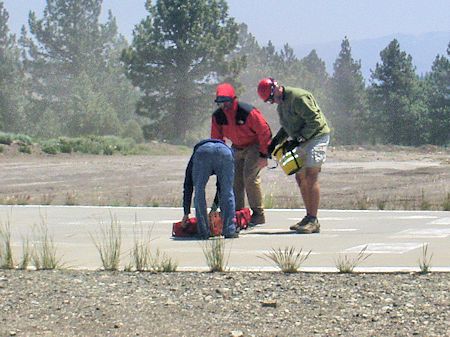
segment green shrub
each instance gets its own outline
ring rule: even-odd
[[[49,139],[51,140],[44,141],[41,145],[41,147],[42,151],[48,154],[52,154],[54,155],[60,152],[59,142],[58,141],[54,139]]]
[[[118,153],[125,155],[133,155],[142,154],[155,155],[178,154],[189,154],[192,150],[185,146],[175,146],[163,143],[154,142],[137,144],[134,136],[125,138],[109,135],[105,136],[86,136],[73,138],[69,137],[61,137],[37,141],[40,146],[42,151],[47,154],[70,153],[76,152],[81,153],[97,155],[111,155]],[[0,132],[0,144],[11,144],[16,138],[21,140],[21,146],[27,146],[32,145],[31,138],[25,135],[14,135]],[[20,149],[19,150],[25,153],[30,153],[31,149],[26,148]],[[4,150],[0,149],[0,152]]]
[[[10,145],[13,141],[13,139],[12,135],[8,133],[0,132],[0,144]]]
[[[60,137],[58,140],[59,144],[59,148],[61,153],[72,153],[73,149],[73,142],[70,138]]]
[[[135,120],[129,120],[125,125],[121,133],[121,137],[125,138],[129,138],[133,139],[136,143],[143,143],[144,141],[144,137],[142,129],[138,122]]]
[[[448,193],[446,199],[444,199],[442,206],[444,211],[450,211],[450,193]]]
[[[13,141],[17,141],[23,143],[21,144],[30,145],[32,144],[32,138],[27,135],[21,134],[15,134],[17,135],[13,135]]]
[[[3,153],[4,151],[4,146],[0,145],[0,153]]]
[[[102,142],[103,146],[103,153],[106,154],[112,154],[116,152],[122,153],[123,154],[127,154],[134,148],[136,144],[134,140],[131,138],[122,138],[114,136],[103,136],[100,141]]]
[[[19,148],[19,152],[29,154],[31,154],[31,147],[28,145],[21,145]]]
[[[32,138],[26,135],[22,134],[16,134],[0,132],[0,144],[2,144],[9,145],[15,141],[25,145],[31,145],[32,143]]]
[[[103,145],[101,139],[103,137],[93,136],[85,136],[87,137],[82,137],[66,139],[67,144],[66,146],[71,148],[73,152],[85,153],[88,154],[103,154]]]

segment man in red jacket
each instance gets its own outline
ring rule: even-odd
[[[271,141],[271,131],[268,124],[259,110],[249,104],[238,102],[233,86],[227,83],[223,83],[218,85],[216,92],[216,97],[215,101],[219,107],[213,114],[211,128],[211,138],[223,140],[228,139],[232,142],[232,149],[234,150],[235,168],[234,190],[236,203],[236,211],[245,207],[245,192],[246,192],[249,205],[252,210],[252,217],[249,225],[257,225],[265,223],[260,173],[261,169],[267,166],[268,151],[268,147]]]

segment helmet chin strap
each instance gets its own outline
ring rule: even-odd
[[[222,108],[224,112],[231,112],[235,110],[235,105],[237,105],[236,100],[237,99],[234,99],[230,102],[228,102],[223,105],[223,108]]]

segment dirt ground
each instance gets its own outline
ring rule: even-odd
[[[444,337],[450,334],[450,316],[448,291],[450,284],[450,273],[434,273],[426,275],[404,274],[341,274],[299,273],[293,274],[271,273],[124,273],[69,271],[49,271],[33,272],[0,270],[0,336],[99,336],[230,337],[249,337],[304,336],[327,337],[348,336],[352,337],[395,336]]]
[[[181,207],[184,175],[189,156],[185,155],[131,156],[114,155],[109,156],[70,154],[47,155],[37,151],[30,154],[21,153],[13,146],[5,146],[0,156],[0,204],[102,205],[121,206],[174,206]],[[442,210],[445,204],[449,204],[450,182],[450,150],[431,146],[418,148],[390,147],[330,147],[320,178],[322,195],[320,208],[337,209],[431,209]],[[299,208],[303,207],[298,189],[293,176],[285,176],[280,168],[263,170],[262,177],[266,208]],[[213,177],[208,185],[208,197],[212,197],[216,185]]]

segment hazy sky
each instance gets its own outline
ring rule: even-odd
[[[394,34],[411,34],[416,35],[427,32],[450,31],[450,0],[307,0],[228,0],[230,15],[236,18],[237,22],[245,22],[249,26],[249,30],[261,44],[265,45],[269,39],[276,45],[280,46],[286,42],[292,45],[308,43],[318,43],[341,40],[346,36],[351,40],[379,37]],[[117,20],[120,32],[129,39],[134,25],[147,15],[144,6],[144,0],[103,0],[103,7],[105,14],[110,8]],[[19,32],[21,26],[27,22],[28,12],[33,9],[41,17],[46,0],[3,0],[5,7],[10,14],[9,27],[14,32]]]

